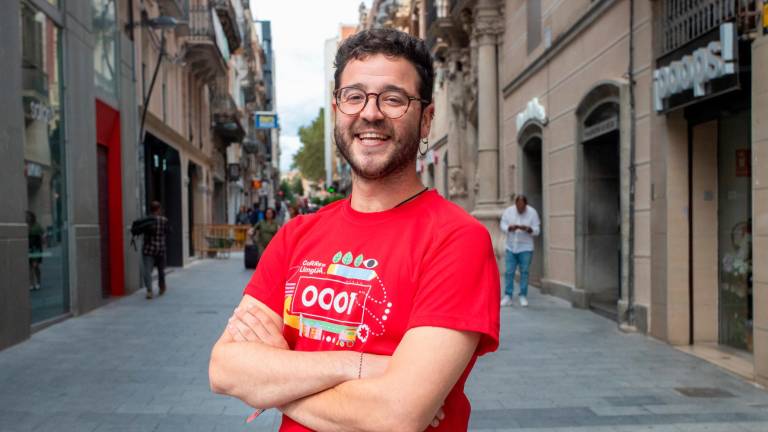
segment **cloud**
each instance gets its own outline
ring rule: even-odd
[[[324,80],[324,46],[326,40],[338,36],[341,24],[358,24],[360,0],[297,0],[281,2],[270,0],[250,0],[253,14],[256,19],[271,21],[273,47],[275,59],[277,109],[281,126],[281,154],[280,167],[281,171],[287,170],[292,161],[292,157],[301,145],[297,135],[299,126],[308,125],[317,115],[318,111],[324,104],[325,85]],[[363,0],[369,8],[373,0]]]
[[[281,150],[280,159],[280,168],[282,174],[292,169],[290,167],[293,161],[293,157],[301,147],[300,137],[296,135],[280,135],[280,146]]]

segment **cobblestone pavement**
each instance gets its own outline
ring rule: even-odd
[[[250,409],[237,400],[212,394],[208,389],[207,366],[209,351],[238,299],[250,274],[242,268],[242,255],[226,260],[203,260],[168,275],[169,293],[148,302],[140,292],[77,318],[71,319],[34,334],[30,340],[0,352],[0,431],[124,431],[274,431],[279,423],[278,413],[270,409],[251,425],[243,425]],[[614,323],[586,311],[573,309],[558,299],[532,294],[530,308],[503,308],[501,351],[480,359],[466,388],[474,407],[470,428],[479,431],[586,431],[607,432],[656,431],[768,431],[768,393],[717,368],[642,335],[619,333]],[[685,397],[678,388],[704,388],[706,397]]]

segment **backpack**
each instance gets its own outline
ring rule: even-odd
[[[132,236],[130,244],[136,251],[137,249],[135,241],[136,237],[147,234],[155,222],[154,217],[149,216],[142,218],[138,219],[132,222],[130,231]]]

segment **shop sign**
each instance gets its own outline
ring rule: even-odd
[[[28,118],[32,120],[44,122],[50,122],[54,117],[53,108],[45,103],[33,98],[24,97],[25,107],[25,113]]]
[[[228,165],[229,171],[229,180],[231,181],[235,181],[239,180],[241,173],[241,168],[239,164],[230,164]]]
[[[585,127],[583,133],[583,141],[587,141],[592,139],[603,135],[618,129],[619,127],[619,121],[617,116],[613,116],[613,117],[590,126]]]
[[[736,149],[736,169],[735,173],[736,177],[751,177],[751,151],[748,149]]]
[[[276,113],[272,112],[254,112],[255,122],[255,129],[278,129],[278,117]]]
[[[653,71],[654,99],[654,108],[656,112],[663,112],[689,104],[706,96],[712,96],[738,87],[737,70],[738,61],[735,28],[734,23],[723,23],[716,32],[702,38],[704,42],[713,38],[713,34],[719,34],[719,40],[713,40],[691,52]],[[734,86],[730,81],[720,86],[716,85],[716,81],[729,76],[733,76]]]

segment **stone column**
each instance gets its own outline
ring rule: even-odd
[[[468,210],[466,171],[465,172],[462,162],[466,144],[465,130],[467,125],[466,114],[466,97],[464,89],[464,75],[459,69],[460,64],[462,70],[468,68],[468,61],[462,62],[467,56],[467,49],[452,49],[448,55],[448,62],[446,87],[448,91],[449,111],[448,152],[448,195],[450,200]]]
[[[477,127],[478,153],[475,175],[477,190],[474,209],[471,213],[488,229],[493,242],[499,268],[504,268],[502,263],[504,237],[500,231],[499,222],[503,209],[499,194],[499,103],[497,47],[499,36],[503,31],[502,4],[496,0],[479,0],[475,9],[474,27],[472,33],[473,44],[477,46],[477,85],[478,123]]]
[[[478,165],[478,180],[479,186],[477,200],[477,208],[499,207],[499,165],[498,161],[499,151],[498,98],[498,80],[497,37],[503,30],[501,17],[499,15],[499,7],[496,0],[479,0],[476,9],[475,25],[472,36],[476,41],[478,49]]]

